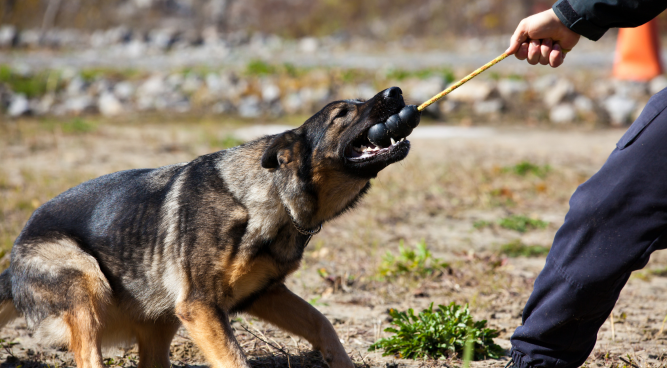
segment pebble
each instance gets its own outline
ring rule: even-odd
[[[553,87],[544,90],[544,102],[547,107],[553,107],[562,102],[567,98],[573,95],[575,91],[574,85],[568,80],[563,78],[560,78]]]
[[[496,99],[492,99],[485,101],[479,101],[475,102],[473,106],[473,110],[476,114],[481,115],[492,114],[496,114],[501,112],[504,106],[503,100],[499,98],[494,98]]]
[[[12,117],[16,117],[24,115],[29,112],[29,102],[25,95],[18,94],[13,96],[8,109],[8,114]]]
[[[484,101],[491,95],[495,88],[491,82],[480,80],[471,80],[448,95],[448,99],[453,101],[468,102]]]
[[[549,114],[549,118],[552,123],[557,124],[562,124],[569,123],[573,122],[576,118],[577,114],[575,109],[573,105],[569,103],[563,103],[555,106],[550,109]]]
[[[99,98],[97,103],[100,113],[105,116],[115,116],[121,114],[123,111],[123,107],[120,101],[111,93],[106,92],[101,94]]]
[[[603,107],[609,115],[611,125],[616,126],[623,126],[628,124],[637,105],[636,101],[635,101],[629,97],[618,94],[616,94],[604,100]]]

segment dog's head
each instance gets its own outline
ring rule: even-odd
[[[262,155],[261,164],[263,168],[271,171],[286,195],[283,200],[295,217],[301,217],[298,212],[308,213],[310,220],[302,224],[317,224],[334,217],[352,206],[367,191],[369,181],[387,166],[405,158],[410,150],[410,142],[404,139],[419,122],[419,114],[414,106],[406,106],[399,87],[390,87],[366,101],[356,100],[346,100],[330,103],[309,119],[300,127],[272,137]]]

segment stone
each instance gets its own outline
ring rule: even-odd
[[[162,93],[166,90],[164,79],[161,75],[154,75],[148,79],[143,83],[139,87],[137,90],[137,94],[141,96],[154,96],[158,95]]]
[[[504,105],[502,99],[498,98],[487,100],[480,100],[475,102],[473,106],[473,110],[475,114],[483,115],[490,114],[495,114],[501,112]]]
[[[574,94],[575,90],[574,86],[568,79],[560,78],[553,87],[547,89],[543,91],[543,95],[544,103],[550,108],[555,106]]]
[[[573,105],[569,103],[561,103],[551,108],[549,112],[549,118],[552,123],[557,124],[564,124],[573,122],[576,119],[577,115],[576,111]]]
[[[270,103],[279,99],[280,95],[280,88],[276,85],[272,83],[266,83],[262,85],[262,90],[261,92],[263,101],[266,102]]]
[[[647,95],[649,86],[648,82],[616,80],[612,81],[614,89],[616,95],[626,96],[635,99],[639,99]]]
[[[561,77],[553,74],[548,74],[538,78],[532,82],[532,88],[536,91],[542,93],[555,86]]]
[[[93,99],[87,95],[81,95],[68,98],[64,103],[65,112],[77,115],[81,114],[85,112],[92,112],[95,107]]]
[[[588,113],[593,112],[594,108],[595,108],[594,103],[591,99],[583,95],[579,95],[573,100],[573,104],[576,111],[582,113]]]
[[[7,113],[12,117],[16,117],[28,114],[30,110],[29,106],[29,102],[25,95],[21,94],[17,94],[12,97]]]
[[[361,84],[357,86],[358,96],[355,97],[359,97],[363,99],[369,99],[373,97],[377,94],[378,91],[369,84],[367,83],[361,83]]]
[[[48,93],[40,99],[35,101],[34,105],[31,106],[31,108],[35,114],[40,115],[45,115],[51,113],[56,100],[54,93]]]
[[[113,88],[113,92],[116,97],[121,100],[127,100],[131,99],[135,91],[135,87],[131,82],[123,81],[116,84]]]
[[[101,114],[105,116],[115,116],[121,114],[123,111],[123,106],[119,100],[111,93],[105,92],[100,95],[97,102],[98,107]]]
[[[259,104],[260,100],[257,96],[252,95],[244,98],[241,100],[238,106],[238,112],[241,117],[246,118],[256,118],[260,116],[262,112]]]
[[[615,94],[604,100],[602,106],[609,115],[611,125],[616,126],[622,126],[627,125],[630,121],[632,114],[636,108],[637,102],[629,97],[618,94]]]
[[[4,25],[0,27],[0,47],[6,48],[14,46],[16,39],[17,32],[15,27],[10,25]]]
[[[497,89],[500,95],[505,99],[511,99],[525,92],[529,89],[529,85],[526,81],[522,80],[514,79],[501,79],[497,85]]]
[[[316,38],[312,37],[304,37],[306,38],[302,38],[299,42],[299,48],[301,52],[311,54],[315,53],[318,50],[319,46],[318,41]]]
[[[651,80],[648,87],[649,91],[650,94],[653,95],[661,91],[666,88],[667,88],[667,78],[663,75],[659,75]]]
[[[38,30],[28,29],[29,30],[24,30],[19,33],[18,37],[18,41],[19,45],[26,47],[30,47],[34,48],[39,46],[40,38],[40,33]]]
[[[449,100],[463,102],[473,102],[485,100],[490,97],[494,90],[494,85],[490,82],[482,80],[471,80],[448,95]]]
[[[287,95],[283,104],[285,110],[289,113],[293,113],[300,112],[303,107],[303,100],[299,93],[291,93]]]
[[[210,93],[215,95],[221,93],[223,89],[223,83],[221,78],[218,74],[214,73],[208,73],[205,78],[205,83],[207,88],[209,92]]]
[[[438,107],[441,113],[445,115],[451,113],[455,112],[459,108],[460,104],[459,102],[450,100],[449,99],[445,99],[441,101],[440,101],[438,105]]]

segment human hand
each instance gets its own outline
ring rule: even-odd
[[[529,64],[534,65],[538,63],[545,65],[549,65],[554,68],[560,66],[563,62],[566,52],[570,51],[579,41],[580,35],[566,27],[556,15],[552,9],[536,14],[522,20],[511,38],[510,45],[506,52],[508,54],[514,54],[517,59],[522,60],[527,60]]]

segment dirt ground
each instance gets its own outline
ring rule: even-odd
[[[504,243],[550,246],[555,232],[562,223],[572,191],[601,166],[623,132],[619,130],[548,130],[522,127],[472,128],[445,138],[412,138],[413,148],[407,159],[384,170],[373,182],[373,189],[357,209],[327,224],[308,246],[302,267],[286,281],[289,287],[324,313],[332,321],[346,349],[358,366],[379,367],[460,366],[461,360],[419,361],[382,357],[380,352],[368,352],[368,347],[379,338],[387,336],[388,309],[426,308],[429,304],[468,303],[473,314],[501,332],[496,342],[507,350],[512,332],[521,322],[521,312],[545,257],[509,257],[499,251]],[[34,209],[57,194],[85,180],[119,170],[157,166],[192,160],[196,156],[239,143],[232,135],[242,122],[205,118],[170,118],[144,117],[124,121],[86,120],[28,120],[0,123],[0,245],[3,251],[2,267],[6,267],[11,244]],[[604,323],[586,366],[657,367],[667,366],[667,334],[659,334],[667,311],[667,253],[656,253],[645,270],[635,273],[624,290],[610,320]],[[254,367],[317,367],[325,364],[306,342],[243,314],[233,318],[235,333]],[[2,367],[74,366],[71,353],[38,344],[20,318],[0,331]],[[397,255],[400,240],[410,247],[423,239],[435,257],[449,263],[449,267],[428,277],[382,278],[378,270],[387,251]],[[172,363],[177,366],[203,366],[205,361],[182,328],[171,346]],[[492,224],[510,215],[523,215],[549,222],[546,228],[520,232]],[[138,363],[135,346],[109,350],[104,354],[108,366],[134,367]],[[502,367],[508,362],[508,358],[471,363],[473,367]],[[521,162],[533,164],[540,170],[524,173],[516,169]]]

